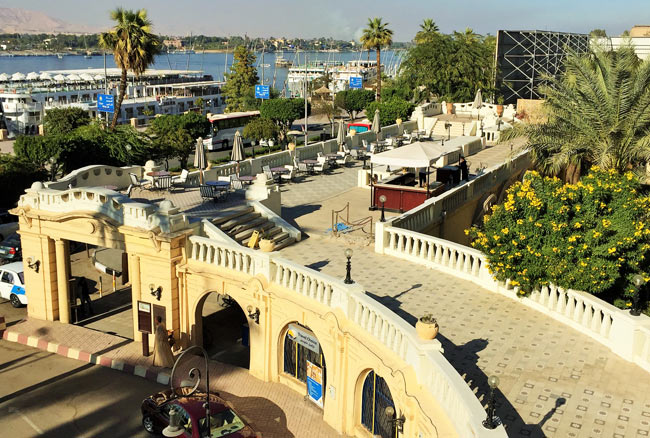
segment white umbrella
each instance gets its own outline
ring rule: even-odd
[[[73,74],[68,75],[66,79],[69,81],[80,81],[81,79],[82,78],[78,75],[73,73]]]
[[[398,148],[377,154],[372,155],[371,160],[371,164],[417,168],[428,167],[434,164],[440,157],[458,149],[445,147],[438,143],[426,142],[414,142],[414,143]]]
[[[379,109],[376,109],[371,128],[371,131],[375,133],[377,137],[377,140],[380,140],[381,130],[380,120]]]
[[[84,73],[80,75],[80,78],[85,81],[92,81],[94,80],[93,76],[87,73]]]
[[[345,144],[345,140],[346,136],[345,135],[345,131],[342,120],[341,122],[340,120],[339,125],[337,137],[337,142],[339,146],[339,150],[343,150],[343,145]]]
[[[46,80],[50,80],[52,79],[50,74],[46,72],[42,72],[39,76],[39,79],[44,81]]]
[[[204,147],[203,140],[200,136],[197,140],[194,158],[194,166],[200,170],[200,184],[203,184],[203,170],[206,166],[206,160]]]
[[[11,78],[12,81],[20,81],[25,80],[26,76],[23,73],[17,72],[13,74]]]
[[[6,73],[2,73],[1,75],[0,73],[0,81],[4,82],[8,80],[10,77]]]
[[[26,79],[29,80],[35,80],[39,79],[39,74],[35,72],[31,72],[27,74]]]
[[[66,78],[65,77],[63,74],[57,74],[57,75],[53,77],[53,81],[54,80],[58,82],[64,82]]]
[[[239,175],[239,162],[245,159],[245,155],[244,151],[243,142],[240,132],[236,131],[234,138],[232,151],[231,154],[231,160],[237,162],[237,175]]]
[[[482,100],[482,96],[481,89],[478,89],[474,101],[472,105],[472,108],[480,110],[483,104]],[[477,120],[480,115],[480,111],[479,110],[479,114],[477,114]]]
[[[104,76],[99,74],[98,74],[94,76],[94,80],[97,81],[102,81],[104,80]]]

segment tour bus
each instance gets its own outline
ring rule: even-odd
[[[243,134],[243,130],[246,124],[260,116],[260,111],[247,111],[245,112],[237,112],[218,114],[209,114],[208,119],[212,125],[211,129],[212,135],[204,140],[204,146],[209,151],[213,151],[226,149],[232,146],[236,130]]]

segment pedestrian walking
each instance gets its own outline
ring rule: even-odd
[[[461,175],[461,180],[465,181],[469,181],[469,171],[467,161],[466,161],[464,156],[462,156],[461,155],[459,164]]]
[[[161,367],[172,368],[174,364],[174,358],[168,336],[167,330],[160,316],[156,316],[156,323],[154,344],[153,365]]]
[[[85,277],[81,277],[78,282],[78,289],[81,300],[81,303],[84,314],[90,316],[94,314],[92,306],[92,301],[89,295],[89,289],[87,281]]]

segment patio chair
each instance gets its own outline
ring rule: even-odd
[[[347,165],[351,160],[351,156],[350,155],[346,155],[336,160],[337,165],[341,166],[346,167]]]
[[[369,147],[368,143],[366,139],[362,139],[362,144],[364,148],[369,151]]]
[[[215,190],[213,190],[213,187],[208,185],[201,185],[199,186],[200,190],[200,194],[203,201],[208,200],[216,201],[215,200],[218,196]]]
[[[276,182],[276,177],[275,176],[272,171],[271,172],[270,166],[267,165],[262,167],[264,173],[267,179],[268,180]],[[278,181],[280,179],[278,178],[277,178]]]
[[[238,175],[234,174],[230,176],[230,186],[231,190],[243,190],[243,184]]]
[[[315,172],[320,173],[324,173],[324,171],[328,169],[329,166],[328,161],[325,157],[317,157],[318,163],[313,166],[314,173]]]
[[[157,177],[154,182],[154,186],[156,189],[169,191],[172,185],[172,177],[170,176],[160,176],[162,177]]]
[[[144,179],[139,179],[136,174],[132,173],[129,173],[131,183],[127,189],[126,194],[130,199],[130,197],[134,187],[137,187],[141,189],[151,185],[151,181]]]
[[[291,165],[285,165],[284,167],[290,170],[291,171],[287,174],[281,174],[280,176],[281,180],[292,182],[293,180],[296,175],[296,167]]]
[[[298,163],[297,168],[298,168],[298,172],[302,174],[306,173],[310,173],[309,167],[308,167],[306,163]]]
[[[179,176],[173,176],[171,182],[173,187],[184,187],[185,184],[189,175],[189,171],[185,169],[184,168]]]

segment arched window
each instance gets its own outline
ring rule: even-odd
[[[325,385],[326,379],[326,370],[325,359],[319,344],[317,342],[317,348],[308,348],[297,340],[296,334],[293,334],[293,331],[299,330],[316,339],[312,332],[306,327],[295,323],[290,325],[284,339],[284,372],[303,382],[307,381],[307,361],[320,366],[323,370],[323,386]]]
[[[383,378],[370,371],[364,380],[362,397],[361,416],[361,424],[375,436],[380,436],[383,438],[395,438],[397,435],[394,426],[392,426],[388,416],[384,413],[387,406],[394,406],[393,400],[387,384]]]

